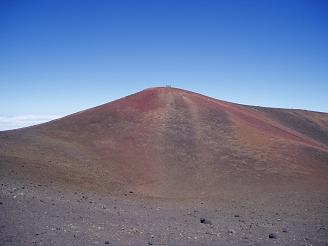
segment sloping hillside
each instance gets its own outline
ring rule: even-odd
[[[38,179],[61,184],[65,187],[76,186],[81,188],[116,194],[122,194],[130,191],[136,194],[161,197],[195,197],[216,195],[227,192],[246,189],[250,187],[308,184],[327,187],[328,163],[328,114],[298,110],[277,109],[247,106],[221,101],[198,94],[174,88],[151,88],[115,101],[37,126],[4,132],[0,132],[0,168],[2,173],[10,172],[19,179]]]

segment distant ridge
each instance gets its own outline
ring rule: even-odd
[[[131,191],[135,194],[162,197],[190,197],[213,196],[253,186],[276,186],[289,184],[296,185],[306,184],[327,185],[328,163],[328,114],[301,110],[279,109],[240,105],[211,98],[197,93],[170,87],[150,88],[109,103],[73,114],[60,119],[36,126],[12,131],[0,132],[0,155],[1,167],[16,170],[18,178],[31,179],[38,178],[60,183],[65,187],[76,186],[116,194],[122,194]],[[24,169],[18,168],[24,164]]]

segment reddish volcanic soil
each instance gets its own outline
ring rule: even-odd
[[[277,244],[290,245],[304,239],[303,233],[308,231],[318,241],[313,241],[314,245],[326,245],[327,234],[325,226],[309,229],[300,223],[320,224],[328,222],[327,207],[323,208],[327,198],[328,184],[328,114],[301,110],[267,108],[241,105],[218,100],[188,91],[172,88],[151,88],[109,103],[40,125],[10,131],[0,132],[0,176],[3,187],[3,199],[13,206],[20,207],[17,203],[9,198],[12,190],[4,187],[12,187],[16,185],[48,187],[41,195],[45,201],[57,201],[67,196],[75,201],[76,194],[96,194],[112,206],[114,198],[128,206],[131,211],[136,209],[137,213],[126,217],[130,224],[146,219],[142,204],[151,204],[155,202],[174,201],[174,205],[167,205],[162,214],[165,218],[155,215],[151,219],[173,226],[169,217],[174,215],[177,228],[169,233],[177,233],[179,228],[188,228],[181,222],[187,219],[178,216],[182,207],[188,210],[198,221],[197,212],[189,211],[202,209],[193,207],[192,202],[212,201],[203,212],[219,221],[212,212],[220,207],[227,213],[232,213],[233,201],[237,201],[238,213],[244,213],[248,219],[252,218],[251,208],[255,210],[253,218],[261,218],[256,223],[261,224],[266,212],[278,213],[270,204],[277,206],[288,206],[285,211],[291,217],[295,199],[299,199],[299,206],[294,208],[301,217],[296,225],[295,234],[302,238],[293,241],[291,237]],[[196,242],[168,237],[156,240],[149,235],[144,239],[162,245],[172,244],[193,245],[218,245],[267,245],[270,241],[263,243],[268,237],[265,230],[257,229],[255,234],[264,231],[265,235],[247,243],[248,236],[239,237],[232,240],[224,236],[220,238],[215,225],[211,225],[208,235],[215,234],[215,240],[207,238],[197,242],[201,237],[198,231],[189,236]],[[112,245],[125,245],[144,244],[126,235],[117,234],[117,238],[109,237]],[[63,214],[68,214],[72,206],[80,212],[89,209],[61,203]],[[24,230],[21,234],[24,241],[16,241],[11,245],[24,244],[31,241]],[[10,232],[3,232],[2,237],[3,242],[10,242]],[[238,229],[233,229],[223,226],[229,235],[238,234]],[[308,209],[315,210],[310,218],[301,216]],[[165,235],[165,228],[157,227],[155,221],[156,233]],[[74,245],[74,239],[67,239],[59,244]],[[50,198],[58,191],[69,193]],[[37,211],[49,212],[48,208],[41,206]],[[220,218],[228,224],[234,226],[234,222]],[[28,216],[23,217],[23,224],[30,220]],[[8,217],[1,217],[6,223],[10,223]],[[88,244],[93,244],[91,239],[85,236]],[[191,233],[195,227],[184,229]],[[117,232],[118,228],[110,228],[111,232]],[[262,218],[258,209],[262,206]],[[289,216],[289,221],[286,226],[294,220]],[[18,230],[11,228],[16,236]],[[39,196],[33,193],[29,198]],[[12,212],[12,216],[17,216],[17,212]],[[80,236],[79,243],[85,239]],[[46,224],[48,217],[41,223]],[[116,218],[116,213],[109,218]],[[74,191],[74,195],[66,195]],[[98,214],[100,221],[103,216]],[[270,219],[277,220],[270,215]],[[143,223],[149,225],[149,221]]]
[[[0,133],[0,159],[10,163],[25,163],[29,169],[25,175],[39,175],[49,180],[56,180],[100,191],[119,193],[131,191],[147,196],[166,197],[196,197],[217,195],[223,192],[237,190],[243,187],[262,184],[265,180],[265,185],[288,182],[309,182],[320,185],[327,184],[328,164],[328,114],[297,110],[276,109],[246,106],[225,102],[183,90],[168,88],[152,88],[121,99],[44,124],[28,128]]]

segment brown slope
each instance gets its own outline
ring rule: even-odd
[[[327,186],[326,179],[328,172],[328,114],[295,110],[274,109],[246,106],[225,102],[187,91],[171,88],[152,88],[100,106],[87,110],[38,126],[0,133],[0,160],[2,169],[11,168],[23,176],[50,180],[67,185],[76,185],[105,192],[122,193],[130,190],[145,195],[167,197],[183,197],[208,196],[255,186],[308,183],[312,185]],[[22,165],[29,167],[18,171],[16,167]]]

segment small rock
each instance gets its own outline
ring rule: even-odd
[[[204,224],[208,224],[212,225],[212,222],[209,220],[204,218],[200,218],[200,223]]]
[[[236,217],[236,218],[241,216],[237,215],[239,214],[233,216]]]
[[[269,238],[272,239],[277,239],[277,235],[275,233],[271,233],[270,235],[269,233]]]
[[[228,232],[230,234],[235,234],[237,232],[235,230],[231,229],[229,229]]]
[[[0,205],[3,205],[3,202],[0,202]]]
[[[287,233],[288,232],[287,228],[283,228],[282,231],[282,232]]]
[[[108,245],[109,245],[109,241],[106,241],[105,244]]]

